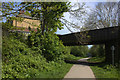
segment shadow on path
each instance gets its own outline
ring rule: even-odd
[[[103,62],[92,62],[77,60],[79,61],[73,60],[65,60],[66,63],[75,64],[85,65],[90,66],[94,66],[105,63]]]
[[[70,70],[65,76],[64,78],[80,78],[78,79],[85,78],[91,78],[92,80],[96,80],[95,77],[95,76],[90,67],[89,68],[89,63],[87,61],[90,57],[86,58],[83,58],[77,61],[71,61],[67,60],[64,62],[74,64]]]

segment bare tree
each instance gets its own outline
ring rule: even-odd
[[[85,3],[84,3],[74,2],[76,3],[72,3],[71,7],[69,9],[68,14],[70,15],[69,19],[71,20],[68,20],[64,18],[62,18],[64,24],[70,32],[80,31],[81,25],[79,24],[82,24],[84,19],[85,14],[86,16],[86,12],[87,10],[86,9],[87,7]]]
[[[72,19],[72,21],[67,20],[63,18],[62,19],[64,24],[71,33],[78,32],[82,31],[81,30],[81,26],[80,23],[81,25],[84,21],[86,13],[87,15],[87,10],[85,10],[89,7],[85,5],[87,4],[83,3],[75,2],[77,3],[73,3],[73,5],[69,8],[69,12],[68,12],[70,16],[70,19]],[[88,38],[87,33],[87,32],[83,33],[75,33],[74,35],[76,38],[78,42],[78,44],[80,44],[84,42],[82,41],[84,41],[87,36]],[[84,43],[85,44],[85,41]]]
[[[91,14],[88,15],[88,17],[85,22],[84,25],[83,29],[85,30],[88,29],[86,30],[96,29],[108,27],[117,26],[118,24],[118,3],[116,2],[101,2],[97,4],[94,10],[92,10]]]

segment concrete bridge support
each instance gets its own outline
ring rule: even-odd
[[[119,60],[119,45],[117,39],[116,41],[112,42],[114,41],[110,42],[106,42],[105,45],[105,61],[111,64],[113,64],[114,61],[114,64],[118,64]],[[115,50],[113,52],[111,48],[112,48],[113,45],[115,48]]]
[[[105,44],[105,62],[112,63],[112,54],[110,49],[112,45],[108,42],[106,43]]]

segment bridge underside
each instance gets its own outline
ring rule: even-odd
[[[72,46],[77,45],[90,45],[99,44],[103,44],[109,41],[113,41],[118,39],[118,26],[114,27],[112,27],[100,29],[93,30],[80,32],[74,33],[63,35],[58,35],[60,40],[62,40],[64,45],[69,46],[74,45]]]
[[[112,61],[112,55],[111,46],[113,46],[114,44],[115,48],[115,54],[114,56],[115,62],[118,62],[119,58],[118,57],[119,51],[118,42],[120,42],[119,39],[119,35],[118,37],[119,31],[119,26],[114,26],[116,27],[112,27],[100,29],[93,30],[80,32],[74,33],[63,35],[58,35],[59,39],[62,40],[64,45],[67,46],[71,46],[86,45],[90,45],[101,44],[105,44],[105,45],[106,61],[111,63]]]

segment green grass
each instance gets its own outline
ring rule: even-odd
[[[62,64],[54,63],[50,62],[52,63],[49,63],[48,67],[50,64],[51,68],[52,69],[48,71],[46,70],[40,73],[40,75],[38,75],[38,78],[57,78],[61,80],[63,77],[64,79],[64,77],[73,65],[74,64],[70,64],[68,63],[62,62]],[[78,60],[84,57],[77,57],[73,55],[70,54],[69,56],[68,54],[65,60]],[[53,66],[51,66],[51,65],[52,65]]]
[[[99,78],[96,80],[104,80],[103,78],[118,78],[118,68],[114,67],[114,66],[103,63],[98,63],[100,64],[96,64],[92,66],[90,66],[95,75],[96,78]],[[94,57],[88,60],[90,62],[99,62],[104,61],[104,58],[100,58]],[[108,79],[105,79],[106,80]]]
[[[96,78],[118,78],[118,70],[110,65],[105,65],[107,66],[101,66],[103,67],[97,66],[90,66],[94,73]]]
[[[105,57],[99,58],[101,57],[93,57],[89,59],[88,58],[88,62],[103,62],[105,59]]]
[[[50,68],[52,69],[48,71],[46,70],[45,70],[37,75],[36,78],[56,78],[60,79],[64,78],[64,77],[70,69],[72,66],[72,64],[69,64],[65,63],[63,64],[59,65],[61,64],[57,64],[55,67],[55,65]]]
[[[84,57],[77,57],[71,54],[67,55],[68,56],[64,59],[67,60],[72,60],[70,61],[74,60],[72,61],[77,60],[78,60]]]

